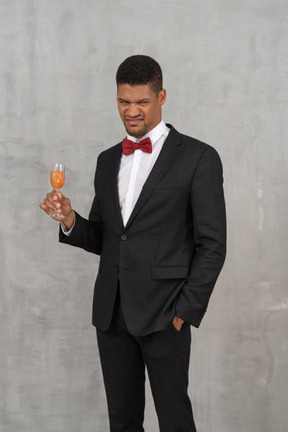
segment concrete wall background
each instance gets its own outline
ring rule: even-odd
[[[181,131],[210,143],[219,151],[224,164],[229,236],[228,258],[201,328],[194,331],[191,361],[191,395],[199,432],[287,432],[287,411],[288,305],[287,282],[287,220],[288,4],[285,0],[220,0],[136,1],[118,0],[0,0],[0,163],[1,169],[0,204],[0,288],[1,331],[0,336],[0,432],[106,432],[108,428],[105,399],[91,314],[92,290],[97,264],[97,258],[84,252],[57,244],[58,225],[42,214],[38,206],[49,189],[49,172],[52,161],[64,162],[67,167],[67,180],[63,190],[80,213],[87,216],[93,195],[93,178],[96,158],[101,150],[119,141],[125,134],[116,109],[114,76],[119,63],[130,54],[144,53],[155,57],[162,66],[168,97],[164,110],[164,119]],[[146,422],[146,432],[157,431],[157,422],[148,388]]]

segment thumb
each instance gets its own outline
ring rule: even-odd
[[[57,195],[58,197],[58,201],[61,203],[63,203],[64,199],[65,201],[65,196],[60,192],[59,191]]]
[[[65,212],[71,210],[71,204],[70,199],[65,197],[60,191],[58,194],[58,201],[61,205],[63,211],[65,206]]]

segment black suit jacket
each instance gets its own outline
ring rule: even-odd
[[[95,284],[93,307],[93,324],[101,330],[106,331],[110,325],[118,283],[120,281],[121,302],[126,323],[130,332],[136,336],[142,336],[166,328],[176,315],[180,317],[193,326],[198,327],[206,311],[209,299],[225,259],[226,243],[226,224],[221,161],[216,151],[211,147],[195,139],[178,133],[170,124],[170,131],[157,160],[144,186],[130,218],[124,228],[119,203],[117,180],[121,156],[121,143],[101,153],[98,158],[95,176],[95,195],[88,221],[76,213],[76,223],[69,237],[64,236],[60,229],[60,241],[83,248],[101,256],[98,273]]]

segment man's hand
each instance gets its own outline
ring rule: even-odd
[[[47,213],[48,216],[52,215],[55,209],[65,217],[53,217],[56,221],[60,221],[64,223],[68,230],[70,230],[74,223],[74,213],[71,207],[70,199],[66,198],[59,192],[57,195],[54,189],[51,193],[47,193],[46,197],[43,202],[39,205],[42,210]]]
[[[180,331],[184,322],[184,320],[176,316],[175,316],[173,320],[173,324],[177,331]]]

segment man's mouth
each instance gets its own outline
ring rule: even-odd
[[[130,118],[126,118],[125,120],[128,125],[131,126],[135,126],[139,125],[142,121],[142,118],[135,118],[137,119]]]

